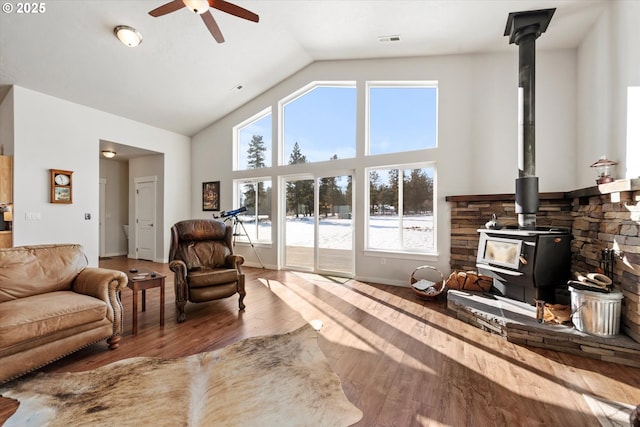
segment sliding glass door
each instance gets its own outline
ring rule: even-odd
[[[314,267],[315,228],[314,215],[314,199],[315,187],[313,179],[293,178],[284,180],[285,204],[284,232],[285,236],[284,259],[285,267],[313,271]]]
[[[283,182],[285,211],[283,228],[284,232],[284,266],[288,268],[323,273],[332,273],[352,276],[354,267],[353,232],[352,174],[330,176],[285,178]]]

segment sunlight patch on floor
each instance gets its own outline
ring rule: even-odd
[[[351,280],[350,278],[343,277],[331,275],[323,275],[314,273],[298,272],[294,272],[292,273],[310,282],[327,283],[333,283],[344,284]]]
[[[296,284],[283,285],[284,289],[273,287],[273,280],[271,290],[287,301],[296,300],[295,304],[300,303],[306,305],[300,312],[307,312],[313,309],[328,317],[326,328],[332,323],[337,323],[348,334],[355,338],[367,348],[360,348],[360,350],[383,353],[392,360],[426,373],[435,374],[435,370],[421,361],[409,355],[399,348],[393,345],[385,338],[374,334],[375,332],[353,320],[348,314],[343,313],[310,291]],[[397,319],[391,318],[395,316],[380,316],[366,308],[359,308],[364,312],[380,321],[388,324],[391,322],[396,323]],[[357,302],[364,300],[361,295],[355,295],[355,301],[347,303],[351,306],[355,306]],[[339,339],[332,339],[331,333],[322,333],[326,339],[333,342],[339,343]],[[330,289],[322,288],[323,291],[330,293],[335,297],[344,301],[343,297],[334,293]],[[395,315],[396,311],[386,307],[381,310],[386,314]],[[278,294],[282,290],[283,294]]]
[[[593,413],[598,419],[600,423],[603,427],[625,427],[629,426],[630,415],[633,410],[634,406],[627,404],[612,401],[585,394],[583,396]]]
[[[322,307],[309,302],[299,295],[298,292],[291,289],[291,285],[286,285],[281,282],[274,280],[267,280],[259,279],[259,281],[267,287],[295,310],[299,312],[308,323],[315,319],[323,319],[323,336],[327,338],[331,324],[339,324],[345,332],[353,337],[359,345],[353,347],[359,350],[369,352],[378,352],[375,348],[352,332],[359,326],[355,322],[321,301],[314,296],[311,298],[321,303]]]
[[[416,419],[416,423],[421,426],[438,427],[451,427],[451,425],[450,424],[442,423],[429,417],[419,414],[417,414]]]

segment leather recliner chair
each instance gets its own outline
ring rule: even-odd
[[[241,255],[234,255],[233,250],[232,237],[233,227],[221,221],[213,219],[197,219],[178,222],[171,229],[171,241],[169,257],[169,267],[175,274],[174,282],[177,312],[177,323],[186,321],[185,306],[187,301],[197,303],[210,301],[229,297],[237,293],[239,294],[239,309],[244,310],[245,306],[243,302],[245,295],[245,277],[241,269],[244,259]]]

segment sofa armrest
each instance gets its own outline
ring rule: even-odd
[[[126,288],[128,281],[127,275],[123,272],[115,270],[92,267],[87,267],[80,272],[75,279],[72,285],[72,289],[74,292],[94,297],[106,302],[108,309],[107,318],[113,322],[114,328],[114,336],[121,334],[123,327],[123,318],[122,314],[123,310],[120,298],[119,292]]]

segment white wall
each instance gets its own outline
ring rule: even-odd
[[[358,90],[357,151],[364,151],[364,87],[367,80],[437,80],[439,89],[438,148],[411,153],[368,157],[360,160],[342,159],[331,164],[337,169],[355,169],[356,276],[361,279],[385,283],[408,284],[409,275],[416,266],[428,262],[445,272],[449,271],[450,208],[444,200],[447,195],[486,193],[513,193],[517,171],[517,46],[512,53],[375,60],[329,61],[312,64],[194,136],[192,142],[192,211],[194,217],[209,218],[210,214],[201,210],[201,184],[205,181],[221,180],[221,209],[233,208],[232,182],[234,178],[269,175],[276,190],[276,177],[292,167],[281,167],[232,173],[232,127],[269,106],[277,117],[277,101],[313,81],[356,81]],[[364,251],[364,214],[362,210],[366,183],[365,168],[379,165],[433,160],[437,167],[437,248],[440,256],[402,256]],[[576,87],[575,83],[576,55],[574,49],[538,53],[537,88],[537,174],[540,178],[540,191],[562,191],[573,189],[575,171],[572,165],[576,136]],[[271,267],[279,263],[276,249],[277,225],[274,221],[274,246],[260,248],[262,260]],[[256,261],[251,249],[239,245],[238,251],[252,264]],[[322,166],[307,164],[298,169],[311,172]],[[275,132],[272,141],[278,141]]]
[[[593,163],[602,155],[619,163],[615,169],[615,178],[634,178],[640,176],[640,156],[634,155],[632,148],[640,143],[640,135],[629,136],[629,129],[636,123],[628,123],[628,98],[629,88],[640,87],[640,39],[635,35],[640,17],[640,2],[633,0],[617,0],[610,3],[611,7],[604,11],[578,49],[578,70],[577,74],[578,90],[578,146],[576,151],[577,187],[587,187],[595,185],[596,171],[589,167]]]
[[[462,161],[460,167],[469,168],[468,185],[464,190],[464,194],[515,193],[515,180],[518,176],[518,47],[513,44],[513,54],[493,54],[477,55],[473,56],[471,90],[472,96],[463,116],[468,123],[469,135],[460,151],[469,150],[471,155]],[[536,128],[536,175],[539,179],[539,189],[543,192],[574,190],[575,166],[573,160],[576,144],[576,54],[575,50],[536,51]],[[456,162],[462,160],[456,155]]]
[[[169,224],[188,215],[189,208],[190,152],[190,138],[23,88],[16,86],[12,89],[14,120],[14,245],[69,242],[82,244],[91,265],[97,265],[99,250],[99,228],[98,224],[99,196],[99,141],[102,139],[164,153],[164,170],[171,171],[172,177],[164,187],[162,232],[167,235],[161,239],[161,254],[164,259],[168,258]],[[51,168],[73,171],[73,204],[49,204],[49,172]],[[39,214],[39,220],[26,220],[25,213]],[[84,220],[85,212],[93,215],[91,220]]]
[[[618,178],[640,178],[640,111],[637,106],[640,87],[640,38],[637,34],[637,28],[640,21],[640,2],[633,0],[620,0],[613,3],[612,10],[612,33],[614,59],[611,64],[613,69],[613,79],[612,138],[616,146],[615,151],[616,159],[623,159],[618,168]],[[637,108],[632,110],[633,114],[629,114],[633,104]],[[636,94],[634,99],[632,93]]]

